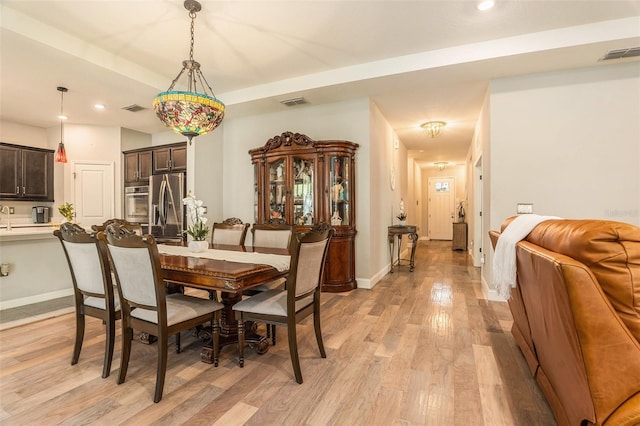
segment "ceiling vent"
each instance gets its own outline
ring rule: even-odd
[[[132,104],[132,105],[125,106],[120,109],[123,109],[132,112],[137,112],[145,109],[145,108],[141,106],[136,104]]]
[[[281,101],[279,102],[282,104],[288,107],[305,104],[308,102],[302,97],[297,97],[299,98],[293,98]]]
[[[634,48],[617,49],[608,51],[600,60],[607,60],[627,58],[636,57],[640,56],[640,47],[632,47]]]

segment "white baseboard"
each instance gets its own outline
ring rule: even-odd
[[[489,287],[483,275],[481,278],[481,288],[486,300],[493,301],[506,302],[506,300],[499,295],[497,291],[497,290],[489,288]]]
[[[51,292],[22,298],[9,300],[0,302],[0,310],[23,306],[54,299],[72,295],[74,295],[73,288]]]
[[[389,272],[390,268],[390,264],[388,264],[371,278],[370,279],[358,278],[357,279],[358,284],[358,288],[369,289],[373,289],[378,282]]]

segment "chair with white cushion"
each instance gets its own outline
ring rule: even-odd
[[[247,232],[250,225],[249,223],[244,224],[242,220],[237,218],[228,218],[222,222],[214,223],[212,227],[212,244],[235,245],[244,245]]]
[[[131,350],[131,343],[134,329],[157,336],[158,340],[158,355],[156,384],[154,402],[161,401],[166,372],[168,353],[168,336],[175,334],[179,348],[179,333],[207,322],[211,322],[213,333],[214,366],[218,365],[219,343],[219,325],[221,304],[215,301],[182,294],[166,294],[164,286],[160,257],[155,239],[151,235],[139,236],[125,227],[113,224],[108,226],[105,231],[98,233],[98,239],[106,245],[115,273],[122,306],[122,347],[121,364],[118,385],[125,381]]]
[[[256,321],[287,326],[290,354],[297,383],[303,383],[298,353],[296,331],[296,324],[313,313],[316,338],[322,359],[327,357],[323,344],[320,323],[320,300],[322,276],[327,252],[330,239],[334,231],[327,223],[321,223],[316,225],[307,233],[296,234],[292,242],[292,250],[290,269],[286,284],[286,289],[276,289],[263,292],[237,303],[233,307],[238,323],[239,345],[239,363],[242,368],[244,364],[244,321]]]
[[[253,247],[261,247],[276,248],[289,249],[293,230],[293,226],[285,223],[277,224],[268,223],[260,224],[255,223],[251,229],[252,237],[252,243]]]
[[[62,224],[59,230],[54,231],[54,235],[60,239],[70,269],[74,292],[76,327],[75,341],[71,364],[74,365],[78,362],[83,342],[85,326],[85,315],[101,319],[106,327],[106,338],[102,377],[107,378],[110,373],[115,341],[115,321],[121,317],[119,298],[115,296],[107,253],[104,246],[100,245],[95,237],[89,234],[81,227],[75,224],[67,222]]]
[[[281,222],[274,223],[254,224],[251,230],[253,247],[278,248],[285,249],[289,249],[292,239],[293,229],[293,225],[286,224],[282,219],[277,219]],[[269,281],[252,288],[243,292],[246,295],[254,295],[267,290],[283,288],[286,278],[280,278],[278,279]],[[267,326],[267,338],[271,339],[273,345],[276,345],[276,326],[273,324]]]

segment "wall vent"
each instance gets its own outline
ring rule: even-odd
[[[303,97],[299,97],[297,98],[293,98],[281,101],[279,102],[282,104],[288,107],[289,107],[297,105],[306,104],[307,102]]]
[[[632,47],[634,48],[617,49],[608,51],[600,60],[607,60],[627,58],[636,57],[640,56],[640,47]]]
[[[123,109],[132,112],[137,112],[145,109],[145,108],[141,106],[136,104],[132,104],[132,105],[125,106],[120,109]]]

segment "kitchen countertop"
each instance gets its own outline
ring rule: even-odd
[[[12,224],[12,230],[7,230],[6,224],[0,226],[0,241],[19,241],[50,238],[54,238],[53,231],[59,228],[59,224],[47,223],[43,224],[23,223],[19,223],[15,224]]]

